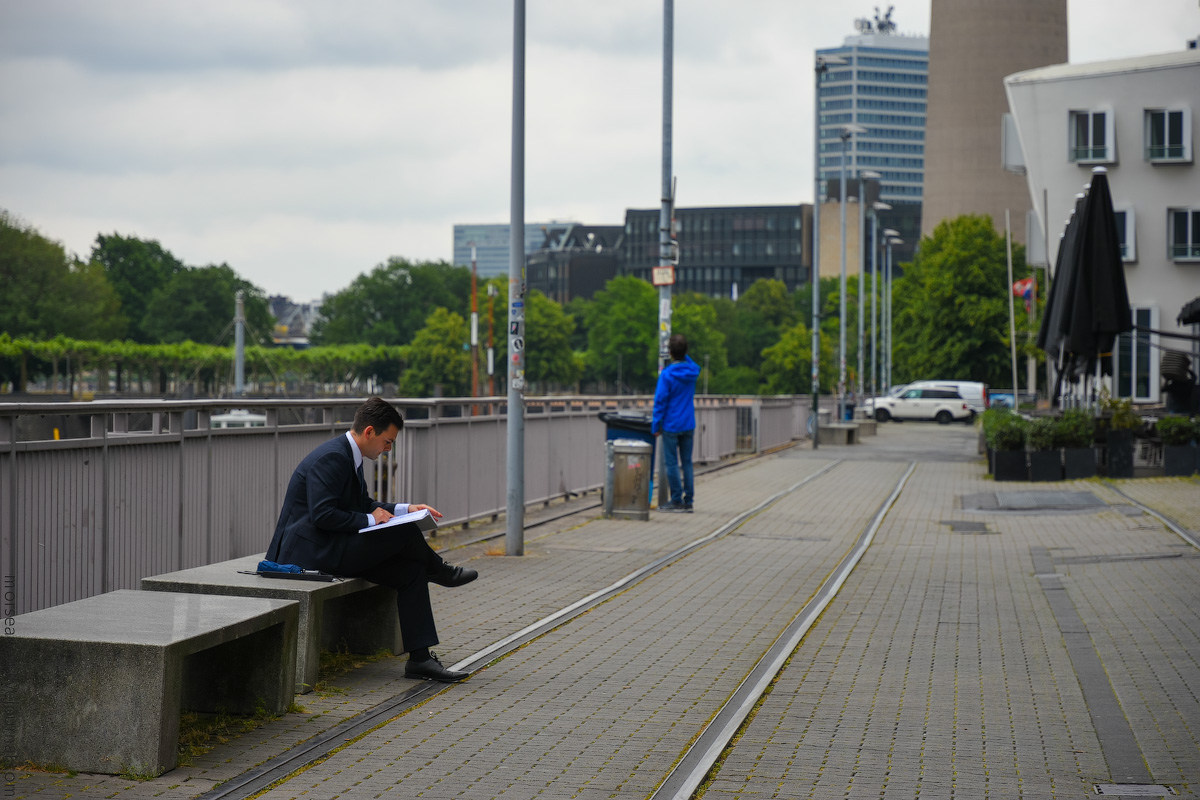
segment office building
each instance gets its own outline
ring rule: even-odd
[[[1047,235],[1049,263],[1055,265],[1060,239],[1079,194],[1097,166],[1106,167],[1121,244],[1125,276],[1134,323],[1148,330],[1120,336],[1114,354],[1112,394],[1141,403],[1162,402],[1160,369],[1163,348],[1192,354],[1192,372],[1200,371],[1199,345],[1157,333],[1193,334],[1192,325],[1179,321],[1184,305],[1200,296],[1200,173],[1195,163],[1194,125],[1200,106],[1200,51],[1189,49],[1174,53],[1078,65],[1062,64],[1016,73],[1003,81],[1019,139],[1026,179],[1026,202],[1031,204]]]
[[[1014,240],[1025,244],[1025,214],[1031,206],[1024,180],[1005,171],[1001,163],[1002,117],[1008,109],[1003,80],[1010,74],[1067,61],[1067,0],[932,0],[929,51],[928,111],[922,232],[929,236],[941,221],[965,214],[988,214],[999,233],[1004,231],[1006,210],[1010,211]]]
[[[756,280],[767,278],[783,281],[790,291],[808,282],[811,263],[811,252],[807,234],[811,226],[811,205],[795,205],[695,208],[676,208],[675,213],[679,258],[675,273],[675,292],[691,291],[711,296],[735,297]],[[626,211],[622,272],[651,282],[651,269],[659,263],[660,209],[634,210]]]
[[[821,209],[821,276],[840,273],[840,193],[837,189],[845,154],[848,196],[858,194],[854,187],[862,170],[881,174],[879,199],[893,207],[880,213],[881,228],[897,229],[905,243],[892,251],[896,262],[909,260],[919,238],[924,183],[928,38],[897,34],[889,13],[883,19],[857,21],[860,34],[846,37],[841,46],[817,50],[817,58],[845,60],[821,73],[817,91],[820,118],[819,167],[825,204]],[[847,259],[849,272],[858,273],[857,238],[852,243],[848,234]],[[858,206],[847,207],[848,228],[858,229]],[[838,230],[832,249],[827,241],[831,215]],[[866,131],[843,138],[845,125],[859,125]],[[871,233],[868,225],[864,231],[864,241]]]
[[[483,278],[508,274],[510,258],[510,224],[457,224],[453,226],[453,264],[470,267],[472,262],[471,243],[475,244],[478,275]],[[542,222],[525,224],[524,249],[526,256],[538,249],[545,239],[547,229],[553,226],[560,226],[570,223]]]
[[[570,223],[548,226],[541,246],[527,257],[526,282],[528,290],[539,290],[552,300],[564,305],[577,296],[588,300],[618,273],[624,234],[623,226],[594,226]]]

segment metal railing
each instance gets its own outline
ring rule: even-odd
[[[137,587],[143,577],[261,552],[268,546],[294,465],[321,442],[348,429],[359,398],[307,400],[123,401],[0,404],[0,554],[7,606],[23,613],[117,589]],[[493,518],[506,509],[504,398],[479,399],[393,400],[407,420],[392,453],[363,467],[378,499],[428,503],[444,513],[443,526]],[[604,410],[651,407],[650,396],[548,397],[526,399],[525,501],[536,505],[603,486],[605,427],[597,415]],[[697,397],[696,462],[714,462],[741,452],[761,452],[802,437],[808,412],[807,397]],[[211,418],[236,407],[266,416],[264,427],[225,429],[212,426]],[[738,429],[742,418],[751,421],[748,433]]]

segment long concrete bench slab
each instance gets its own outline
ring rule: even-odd
[[[0,755],[8,763],[27,762],[75,771],[157,775],[177,765],[181,709],[208,712],[252,713],[264,706],[270,713],[284,713],[293,697],[298,604],[279,600],[120,590],[14,617],[9,635],[0,636],[0,685],[5,693]]]
[[[854,424],[858,425],[858,430],[857,434],[860,438],[863,436],[873,436],[877,435],[877,424],[876,420],[863,418],[864,419],[856,419]]]
[[[858,425],[854,423],[834,423],[826,425],[821,425],[819,429],[819,444],[840,445],[852,445],[858,442]]]
[[[295,693],[311,692],[318,679],[319,655],[322,649],[355,653],[374,653],[386,648],[397,654],[403,652],[397,612],[395,591],[357,578],[342,579],[326,582],[279,578],[268,578],[240,573],[254,571],[262,558],[261,554],[141,579],[142,590],[269,598],[299,602],[299,618]]]

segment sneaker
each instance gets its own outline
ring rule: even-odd
[[[671,503],[667,503],[659,506],[657,510],[662,512],[673,513],[685,513],[685,508],[684,506]]]
[[[684,503],[681,507],[683,512],[688,513],[693,513],[693,503]]]

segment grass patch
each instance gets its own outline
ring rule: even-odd
[[[335,652],[321,651],[317,682],[312,689],[321,697],[346,694],[349,690],[331,685],[332,680],[360,667],[394,656],[388,649],[382,649],[372,654],[355,654],[340,650]]]
[[[259,700],[252,715],[235,715],[222,710],[212,713],[184,711],[181,716],[178,750],[180,766],[192,766],[195,758],[234,738],[254,730],[271,721],[278,719],[280,715],[272,714],[267,710],[263,701]],[[293,703],[288,710],[297,709],[303,713],[302,708]],[[122,776],[137,780],[146,780],[132,775],[126,776],[123,771]]]

